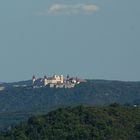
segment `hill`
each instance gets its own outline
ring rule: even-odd
[[[82,83],[78,85],[74,88],[68,89],[63,88],[61,89],[50,88],[46,87],[44,88],[34,89],[30,86],[24,87],[13,87],[14,83],[6,84],[4,85],[8,88],[4,89],[6,90],[0,91],[0,129],[2,129],[23,120],[27,120],[32,114],[43,114],[62,106],[68,106],[72,105],[72,106],[84,104],[89,105],[107,105],[116,102],[122,104],[131,105],[131,106],[135,104],[139,105],[140,103],[140,82],[127,82],[117,81],[95,80],[88,80],[87,83]],[[15,84],[28,84],[32,82],[30,81],[23,81]]]
[[[46,115],[39,116],[30,118],[27,123],[22,123],[19,125],[13,128],[8,132],[1,134],[0,139],[3,140],[94,140],[130,140],[139,140],[140,138],[140,108],[126,107],[119,106],[115,104],[110,105],[112,106],[106,107],[98,107],[80,106],[73,108],[69,108],[71,107],[57,109],[56,111],[51,112]]]

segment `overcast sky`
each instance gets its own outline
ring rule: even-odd
[[[118,80],[140,81],[140,4],[140,0],[66,0],[1,0],[0,3],[0,81],[9,82],[30,79],[34,73],[37,77],[46,75],[49,76],[53,74],[68,74],[72,76],[78,76],[82,78]]]

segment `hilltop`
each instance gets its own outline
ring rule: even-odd
[[[69,107],[65,108],[61,108],[55,111],[51,112],[46,115],[38,116],[31,117],[25,124],[25,122],[11,129],[10,131],[3,134],[0,137],[1,140],[27,140],[25,139],[32,140],[45,140],[43,139],[50,140],[94,140],[117,140],[121,139],[126,140],[139,140],[140,138],[140,109],[138,108],[126,107],[119,106],[115,104],[113,104],[107,107],[98,107],[80,106],[73,108]]]
[[[127,106],[140,105],[140,82],[127,82],[119,81],[97,80],[87,80],[87,82],[76,85],[75,87],[70,89],[60,88],[57,89],[55,88],[44,87],[35,89],[30,86],[24,87],[13,87],[13,85],[19,85],[19,84],[23,85],[32,82],[30,81],[24,81],[15,83],[11,83],[3,84],[3,86],[8,87],[4,90],[0,91],[0,129],[19,122],[22,120],[25,120],[33,114],[43,114],[60,107],[65,106],[72,106],[84,104],[85,105],[96,105],[101,106],[110,104],[116,102],[120,104],[127,105]]]

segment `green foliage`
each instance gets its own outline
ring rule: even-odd
[[[124,107],[117,104],[113,104],[107,107],[100,107],[80,106],[72,108],[70,107],[65,108],[61,108],[51,112],[46,115],[38,116],[34,116],[29,119],[27,123],[22,123],[19,125],[13,128],[9,131],[0,135],[0,140],[139,140],[140,138],[140,108],[128,107]]]
[[[87,105],[107,105],[112,104],[112,106],[116,105],[111,103],[118,103],[122,105],[123,104],[126,106],[131,106],[135,105],[140,106],[140,82],[125,82],[117,81],[95,80],[87,80],[87,82],[86,83],[82,83],[76,86],[75,88],[69,89],[61,88],[63,89],[58,89],[46,87],[45,88],[33,89],[32,86],[14,88],[13,85],[24,85],[24,84],[28,85],[32,83],[32,81],[25,81],[14,83],[4,84],[3,86],[7,86],[6,90],[0,91],[0,130],[2,130],[9,127],[14,125],[22,121],[26,121],[27,119],[33,115],[41,114],[45,114],[57,108],[64,106],[69,106],[82,105],[80,104]],[[114,114],[115,116],[115,111]]]

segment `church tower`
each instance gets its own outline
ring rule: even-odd
[[[32,80],[32,84],[34,84],[36,80],[35,76],[33,74]]]
[[[45,87],[48,83],[47,76],[45,74],[44,79],[44,85]]]
[[[61,74],[60,79],[61,84],[65,83],[64,82],[64,76],[62,75]]]

